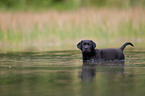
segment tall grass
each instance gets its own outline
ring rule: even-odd
[[[88,8],[90,9],[82,9],[75,11],[57,11],[33,12],[0,12],[0,51],[4,52],[13,51],[40,51],[55,50],[74,49],[76,48],[76,44],[82,39],[90,39],[94,40],[97,44],[97,47],[117,47],[121,45],[123,43],[127,41],[130,41],[136,44],[144,46],[143,44],[145,41],[144,36],[145,38],[145,10],[141,8],[134,8],[126,10],[120,9],[105,9],[107,8],[101,9],[93,9]]]

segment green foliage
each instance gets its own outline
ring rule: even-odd
[[[126,8],[138,6],[144,7],[145,5],[145,0],[0,0],[0,9],[3,10],[39,10],[54,9],[65,10],[74,9],[82,7],[87,7],[91,6],[96,7],[109,7]]]

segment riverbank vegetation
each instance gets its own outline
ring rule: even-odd
[[[144,36],[145,38],[145,10],[142,6],[136,5],[139,3],[135,3],[134,7],[127,8],[125,7],[110,8],[111,4],[109,8],[104,4],[99,8],[94,7],[90,7],[91,3],[92,2],[88,2],[86,6],[75,10],[61,10],[61,11],[56,8],[52,10],[51,7],[49,10],[37,11],[27,10],[11,11],[16,8],[10,4],[8,8],[4,7],[5,11],[1,8],[0,15],[0,52],[25,51],[37,51],[60,50],[65,50],[76,49],[76,45],[80,40],[85,39],[90,39],[94,40],[99,48],[114,47],[120,47],[124,42],[129,41],[134,43],[138,47],[143,47],[145,41]],[[57,0],[60,2],[65,2],[68,0]],[[131,0],[124,0],[129,1],[135,2],[137,1]],[[29,1],[29,0],[18,0],[21,1]],[[10,2],[12,0],[7,0]],[[30,1],[35,2],[35,0]],[[128,4],[133,4],[132,2]],[[43,9],[44,7],[39,8]],[[42,0],[43,2],[46,0]],[[31,6],[35,9],[35,7]],[[109,0],[112,1],[114,0]],[[117,0],[120,1],[122,0]]]

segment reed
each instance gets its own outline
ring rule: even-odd
[[[99,47],[113,47],[111,46],[116,47],[127,41],[130,41],[139,45],[141,45],[145,41],[144,36],[145,38],[145,9],[141,8],[132,8],[127,10],[119,9],[108,9],[104,8],[104,9],[83,8],[76,11],[57,11],[53,10],[42,12],[0,12],[0,51],[2,52],[17,51],[38,51],[59,50],[76,49],[76,44],[82,39],[91,39],[95,41]]]

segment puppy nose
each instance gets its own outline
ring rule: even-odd
[[[85,47],[85,49],[88,49],[88,47]]]

